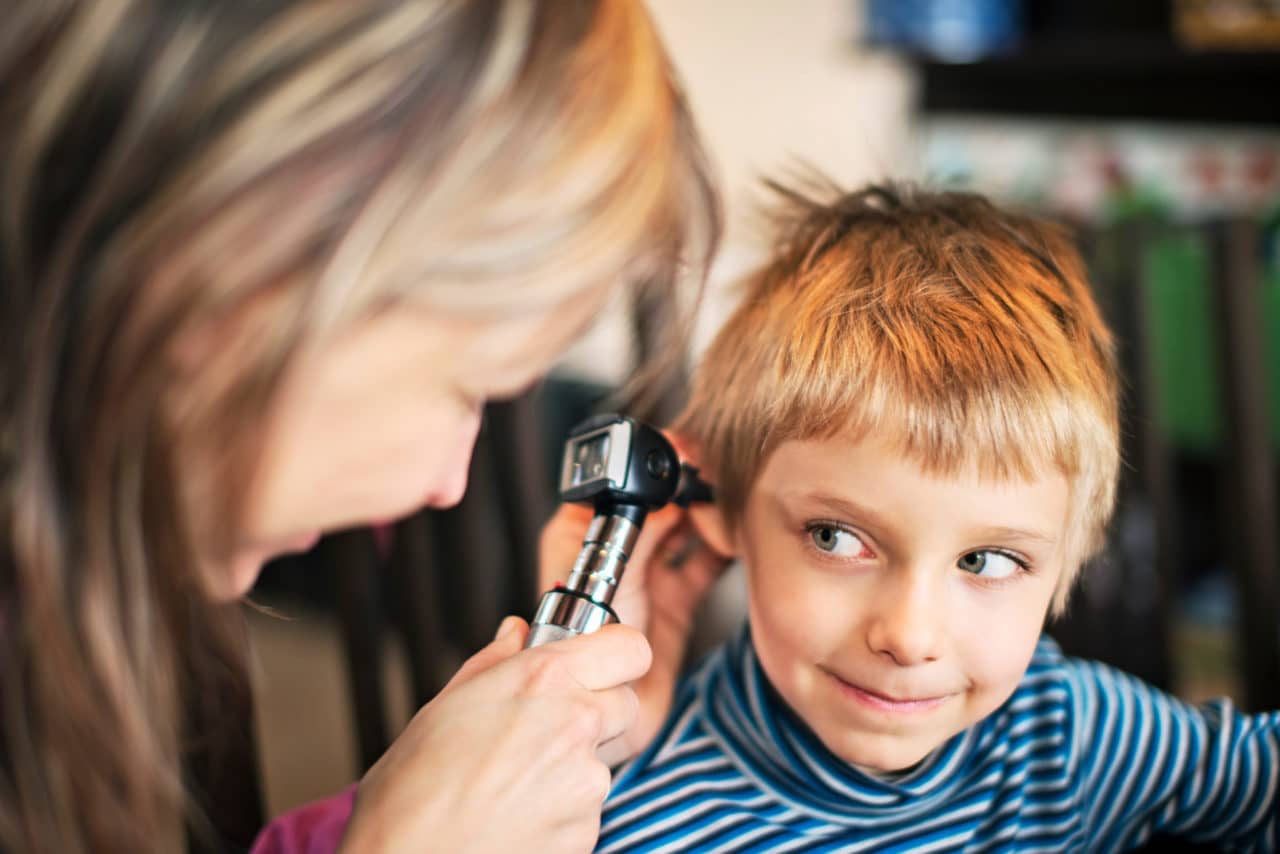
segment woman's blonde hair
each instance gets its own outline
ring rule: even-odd
[[[953,474],[971,464],[991,479],[1030,478],[1050,467],[1065,474],[1073,487],[1067,566],[1053,604],[1061,612],[1080,563],[1101,546],[1113,505],[1119,464],[1118,389],[1112,339],[1091,293],[1082,259],[1062,228],[999,208],[975,194],[935,193],[892,183],[847,194],[824,184],[802,192],[773,184],[782,201],[775,215],[779,231],[773,259],[746,281],[741,305],[720,330],[695,372],[691,399],[674,428],[696,444],[717,487],[717,502],[731,529],[740,523],[749,490],[772,452],[787,440],[878,435],[896,438],[901,453],[935,474]]]
[[[719,228],[714,193],[687,109],[650,20],[634,0],[261,0],[251,3],[189,3],[170,0],[19,0],[7,9],[0,39],[0,376],[0,632],[4,751],[0,764],[0,847],[14,851],[176,850],[184,833],[181,709],[217,701],[207,675],[238,669],[238,612],[206,603],[194,543],[234,529],[240,489],[255,464],[253,437],[292,358],[334,330],[401,300],[480,317],[542,309],[615,281],[674,295],[678,279],[703,271]],[[212,461],[220,488],[197,520],[181,497],[185,463],[196,456]],[[183,341],[217,341],[175,408]]]

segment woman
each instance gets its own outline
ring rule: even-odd
[[[0,29],[0,340],[6,349],[0,381],[0,604],[3,623],[3,759],[0,763],[0,848],[15,851],[172,851],[181,849],[188,806],[181,775],[181,708],[217,701],[209,680],[237,661],[241,625],[235,605],[270,556],[307,547],[321,532],[454,503],[460,495],[482,400],[516,393],[541,375],[621,282],[670,290],[683,267],[703,268],[716,232],[715,204],[700,150],[657,38],[637,1],[263,0],[222,4],[146,0],[17,0]],[[609,775],[594,750],[627,728],[637,703],[626,683],[644,673],[650,652],[640,633],[622,627],[517,655],[525,627],[515,620],[413,722],[360,786],[345,842],[353,850],[489,848],[580,849],[592,844]]]

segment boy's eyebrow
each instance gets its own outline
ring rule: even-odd
[[[786,501],[801,500],[826,506],[841,514],[845,514],[884,530],[892,531],[893,523],[882,514],[873,509],[841,496],[822,491],[808,492],[782,493],[781,497]],[[1057,538],[1040,530],[1003,526],[991,526],[975,529],[974,536],[985,539],[1009,541],[1013,540],[1050,547],[1056,546]]]
[[[893,529],[892,521],[872,508],[863,505],[838,495],[823,491],[803,492],[780,492],[780,497],[785,501],[803,501],[826,506],[840,514],[856,518],[862,523],[885,529]]]
[[[1054,546],[1058,539],[1040,531],[1018,528],[998,526],[982,529],[980,533],[993,539],[1006,540],[1018,540],[1035,543],[1047,546]]]

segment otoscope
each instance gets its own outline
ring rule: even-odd
[[[545,593],[532,622],[525,646],[531,647],[593,631],[618,620],[610,605],[647,515],[673,501],[686,507],[691,502],[712,500],[710,487],[698,477],[697,468],[681,463],[673,446],[659,431],[628,416],[610,414],[591,417],[572,428],[565,443],[558,488],[560,501],[593,504],[595,511],[580,552],[566,582]]]

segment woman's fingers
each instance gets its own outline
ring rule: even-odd
[[[624,685],[610,689],[594,692],[590,695],[592,704],[598,709],[601,717],[601,728],[596,742],[597,746],[614,740],[630,729],[635,722],[639,707],[639,701],[635,691],[630,686]]]
[[[580,686],[592,692],[615,687],[640,678],[648,671],[652,661],[650,645],[643,634],[634,628],[616,624],[606,626],[595,632],[551,643],[530,651],[531,655],[548,658],[543,668],[561,668]]]
[[[594,633],[558,641],[521,652],[521,646],[528,627],[520,618],[510,617],[504,621],[496,640],[467,661],[445,689],[453,689],[492,669],[491,677],[486,677],[484,691],[499,695],[516,694],[531,697],[550,695],[575,696],[599,719],[600,740],[612,739],[626,730],[635,720],[638,702],[628,683],[642,678],[651,665],[652,655],[648,640],[637,630],[619,625],[606,626]]]

